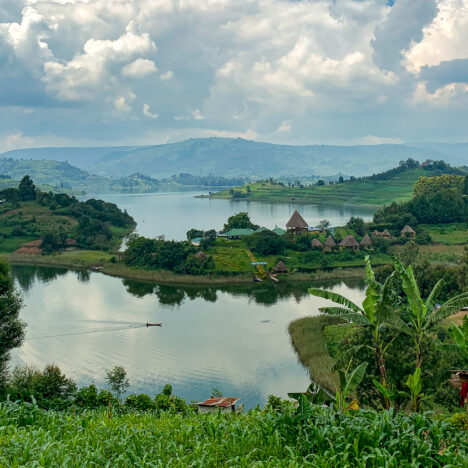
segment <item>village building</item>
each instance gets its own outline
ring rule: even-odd
[[[204,252],[200,251],[198,252],[194,255],[197,259],[201,260],[205,260],[207,257],[207,256]]]
[[[311,244],[312,248],[323,248],[324,246],[320,240],[316,238],[313,238]]]
[[[280,260],[273,269],[276,273],[287,273],[288,271],[286,266],[282,260]]]
[[[372,241],[368,234],[366,233],[363,238],[360,242],[360,246],[365,248],[366,249],[372,249],[373,243],[372,245]]]
[[[307,233],[308,231],[308,225],[307,223],[299,213],[296,209],[287,223],[286,225],[288,232],[290,232],[296,235],[298,234]]]
[[[191,245],[196,246],[200,246],[202,239],[203,238],[196,237],[198,238],[194,238],[190,241],[191,243]]]
[[[228,231],[226,233],[220,234],[220,237],[225,237],[229,240],[238,240],[242,237],[244,236],[248,236],[254,233],[255,231],[249,228],[235,228]]]
[[[276,227],[271,231],[280,236],[286,233],[287,232],[283,229],[278,227]]]
[[[390,233],[386,228],[384,231],[380,232],[378,230],[374,230],[373,235],[377,237],[382,237],[387,239],[391,239],[391,237],[392,237]]]
[[[326,240],[324,245],[325,245],[326,250],[330,250],[335,247],[337,245],[335,241],[331,235],[329,235]]]
[[[354,250],[358,250],[359,248],[359,244],[355,238],[354,237],[354,236],[347,234],[344,238],[340,243],[339,245],[342,247],[349,248]]]
[[[220,397],[215,397],[211,396],[210,398],[202,402],[197,403],[198,409],[200,413],[207,413],[220,411],[223,413],[235,412],[236,408],[235,407],[236,403],[240,400],[240,398]]]
[[[416,233],[415,230],[408,225],[405,225],[402,229],[400,233],[401,235],[401,237],[415,237]]]

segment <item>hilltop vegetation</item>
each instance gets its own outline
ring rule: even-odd
[[[450,166],[442,161],[432,161],[420,166],[419,162],[409,159],[401,162],[399,167],[377,174],[358,178],[353,177],[349,180],[341,180],[335,183],[326,184],[322,181],[310,186],[296,185],[287,186],[272,179],[248,184],[244,186],[218,192],[212,195],[213,198],[245,199],[274,202],[289,202],[340,205],[345,204],[367,206],[379,206],[393,202],[399,202],[409,200],[412,194],[414,185],[420,177],[433,177],[445,174],[465,174],[462,170]]]
[[[123,212],[114,204],[92,199],[82,202],[66,194],[55,194],[37,189],[29,177],[25,176],[17,188],[10,188],[0,191],[0,199],[4,200],[0,205],[0,251],[11,252],[32,241],[39,241],[38,245],[29,245],[37,254],[40,246],[44,252],[50,252],[68,247],[106,250],[118,246],[123,236],[129,233],[135,226],[134,220],[127,214]]]

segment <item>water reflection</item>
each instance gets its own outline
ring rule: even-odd
[[[176,393],[189,400],[200,400],[209,395],[214,386],[225,394],[239,396],[247,408],[264,403],[270,393],[285,397],[288,391],[300,391],[307,387],[309,379],[307,371],[300,363],[291,345],[287,327],[291,321],[304,316],[317,314],[324,301],[306,294],[310,283],[292,284],[285,283],[214,286],[163,285],[116,278],[93,272],[85,274],[60,268],[14,266],[13,273],[24,294],[24,307],[20,315],[28,324],[25,344],[13,353],[13,363],[31,364],[41,367],[53,361],[82,386],[93,382],[104,387],[105,370],[117,365],[125,366],[129,374],[132,392],[157,393],[165,383],[172,383]],[[348,280],[319,283],[358,302],[363,299],[363,286],[361,282]],[[141,327],[147,322],[163,322],[163,329]]]

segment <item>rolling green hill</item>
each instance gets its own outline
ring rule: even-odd
[[[314,185],[302,187],[298,186],[290,187],[273,182],[263,181],[249,184],[229,190],[223,190],[212,195],[213,198],[258,200],[272,202],[287,202],[338,205],[381,206],[394,201],[398,202],[410,200],[414,183],[421,177],[436,176],[448,172],[445,170],[441,170],[417,167],[405,169],[401,171],[391,170],[381,174],[356,180],[351,180],[331,185]],[[450,167],[449,172],[455,171],[455,173],[462,172]]]

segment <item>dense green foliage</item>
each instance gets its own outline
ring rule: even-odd
[[[2,259],[0,259],[0,396],[4,393],[7,377],[7,366],[11,350],[20,346],[23,340],[25,324],[19,318],[19,314],[22,304],[21,299],[14,286],[13,278],[10,273],[9,265]]]
[[[206,258],[199,258],[194,255],[198,250],[188,242],[166,241],[146,238],[141,236],[134,235],[129,238],[123,260],[127,265],[136,267],[159,270],[167,270],[181,274],[185,273],[195,275],[202,274],[213,268],[213,260],[211,256],[206,256]]]
[[[247,238],[247,244],[250,249],[256,253],[264,255],[272,255],[285,253],[284,252],[286,245],[285,240],[280,236],[273,232],[268,230],[262,230],[264,231],[257,232]]]
[[[410,201],[400,204],[394,203],[376,212],[374,216],[374,223],[383,224],[400,228],[407,224],[423,223],[428,224],[464,222],[468,221],[468,200],[466,191],[468,176],[450,175],[444,175],[436,177],[419,179],[414,188],[413,197]]]
[[[108,249],[115,246],[116,238],[122,237],[123,233],[129,231],[135,224],[132,217],[118,208],[115,204],[93,199],[82,202],[66,194],[55,194],[38,190],[29,177],[25,176],[20,183],[18,189],[10,188],[0,191],[0,198],[6,200],[0,207],[0,239],[17,238],[25,237],[26,241],[20,242],[18,246],[29,240],[41,238],[45,241],[44,250],[48,252],[66,247],[66,238],[72,238],[77,242],[78,246],[93,249]],[[122,235],[117,235],[120,228]]]
[[[191,411],[184,415],[167,412],[137,412],[110,413],[107,409],[75,414],[41,410],[31,405],[8,403],[0,404],[0,424],[3,428],[0,443],[0,464],[4,466],[60,466],[65,468],[75,466],[112,466],[119,467],[140,466],[178,466],[209,467],[228,466],[301,467],[305,466],[324,467],[349,466],[383,467],[442,466],[465,466],[468,461],[466,434],[448,421],[436,420],[424,415],[407,416],[401,413],[365,411],[337,414],[334,409],[304,404],[296,409],[285,403],[242,414],[225,415],[215,414],[200,415]]]
[[[240,212],[236,214],[229,217],[227,221],[224,225],[223,232],[226,232],[232,229],[243,229],[247,228],[254,229],[258,228],[258,226],[254,225],[251,221],[249,216],[247,212]]]

